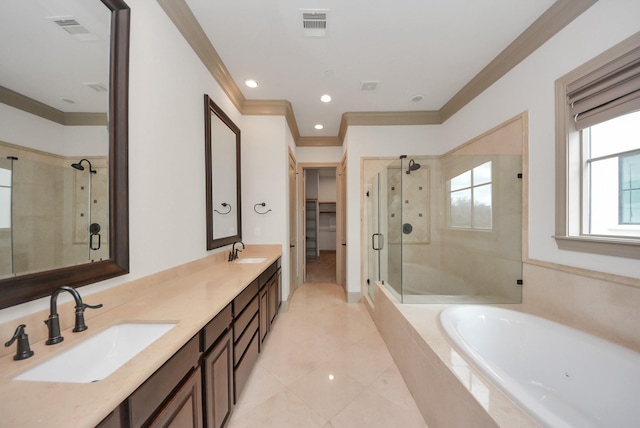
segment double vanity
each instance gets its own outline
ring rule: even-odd
[[[88,330],[72,334],[73,306],[66,304],[59,307],[64,342],[49,346],[39,336],[40,327],[26,323],[35,356],[15,362],[10,354],[1,358],[0,411],[3,426],[100,427],[139,427],[143,426],[220,427],[226,424],[275,321],[282,301],[280,265],[281,246],[277,245],[249,245],[237,260],[229,263],[224,252],[85,297],[91,303],[104,303],[104,307],[93,312],[87,320]]]

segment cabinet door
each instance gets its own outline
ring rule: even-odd
[[[280,295],[280,271],[278,271],[271,279],[268,285],[269,289],[268,294],[270,323],[273,323],[278,313],[281,298]]]
[[[150,423],[149,427],[160,428],[203,428],[202,407],[202,382],[200,369],[198,367],[190,376],[181,387],[177,390],[158,416]]]
[[[259,325],[260,331],[260,349],[269,331],[270,321],[268,310],[268,285],[260,289],[259,298],[260,302],[259,309],[259,315],[260,321]]]
[[[122,406],[119,406],[110,414],[99,424],[98,424],[96,428],[121,428],[126,426],[122,420]]]
[[[203,362],[205,395],[204,396],[205,416],[207,423],[207,428],[220,428],[224,426],[230,418],[233,407],[233,345],[231,332],[229,331],[221,337],[217,343],[207,355]]]

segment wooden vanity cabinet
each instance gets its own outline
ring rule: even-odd
[[[279,266],[277,270],[271,278],[268,286],[269,288],[268,292],[269,314],[269,323],[270,325],[274,323],[277,315],[278,315],[281,302],[281,271]]]
[[[260,325],[260,342],[261,348],[271,330],[271,326],[275,320],[278,313],[281,300],[280,259],[268,267],[259,277],[260,288],[259,295],[260,305],[259,309]]]
[[[169,427],[174,428],[221,428],[227,425],[234,407],[258,358],[262,343],[266,338],[278,313],[281,300],[280,258],[243,290],[198,333],[119,406],[99,424],[99,428]]]
[[[129,397],[125,402],[128,409],[128,426],[135,428],[146,426],[159,427],[202,427],[202,380],[199,368],[201,354],[200,349],[200,336],[198,333],[133,393]],[[179,421],[180,425],[176,425]]]
[[[221,428],[227,423],[231,416],[234,404],[233,383],[234,366],[233,361],[233,337],[231,329],[233,319],[231,303],[206,326],[202,331],[203,347],[205,354],[202,365],[204,389],[203,393],[204,413],[207,428]]]
[[[261,353],[263,344],[267,337],[267,335],[270,330],[270,326],[268,310],[269,301],[268,300],[268,287],[266,283],[259,289],[259,320],[260,342],[259,349]]]
[[[233,326],[234,358],[234,401],[237,402],[252,369],[257,359],[259,351],[259,302],[258,298],[259,288],[259,279],[256,279],[243,290],[233,301],[233,311],[234,317]]]
[[[123,409],[124,405],[120,404],[122,405],[119,406],[99,423],[96,428],[123,428],[127,426],[127,421]]]
[[[180,388],[173,394],[168,402],[162,407],[160,411],[147,426],[154,428],[188,428],[203,427],[202,396],[202,386],[201,371],[198,367],[184,382]]]

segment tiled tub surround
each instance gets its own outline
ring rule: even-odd
[[[478,427],[527,427],[539,425],[495,386],[478,370],[468,365],[445,338],[438,321],[439,312],[451,305],[441,304],[399,304],[386,288],[377,284],[375,308],[369,308],[377,326],[430,428],[471,426]],[[504,307],[538,315],[587,332],[640,353],[640,310],[640,279],[623,277],[531,260],[523,264],[524,284],[522,305],[515,304]]]
[[[537,423],[495,386],[478,370],[467,364],[445,337],[440,328],[438,318],[440,311],[451,305],[437,304],[400,304],[383,285],[376,283],[376,298],[372,316],[383,338],[419,408],[429,428],[473,427],[477,428],[492,427],[540,427]]]
[[[89,304],[104,303],[104,309],[87,311],[86,319],[89,329],[81,333],[71,333],[74,312],[72,303],[59,304],[58,311],[61,316],[63,343],[47,347],[44,343],[47,333],[42,321],[48,317],[48,309],[1,325],[0,332],[9,338],[18,324],[26,323],[34,357],[21,361],[14,361],[15,346],[2,349],[4,355],[0,360],[0,425],[10,427],[91,427],[96,425],[114,409],[197,333],[253,280],[281,256],[281,245],[248,245],[241,257],[265,257],[265,262],[253,264],[227,263],[227,252],[218,253],[200,260],[121,285],[83,298]],[[14,381],[13,377],[107,328],[124,321],[178,321],[177,325],[108,377],[96,383],[84,384]]]

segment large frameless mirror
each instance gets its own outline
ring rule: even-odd
[[[0,51],[5,60],[0,62],[0,309],[48,295],[59,286],[66,285],[77,287],[127,273],[129,268],[128,225],[128,76],[129,8],[123,0],[31,0],[0,3],[0,14],[7,18],[0,28]]]
[[[205,148],[206,188],[206,215],[207,249],[209,250],[230,244],[237,240],[241,239],[241,206],[240,183],[240,130],[226,114],[205,93]]]

